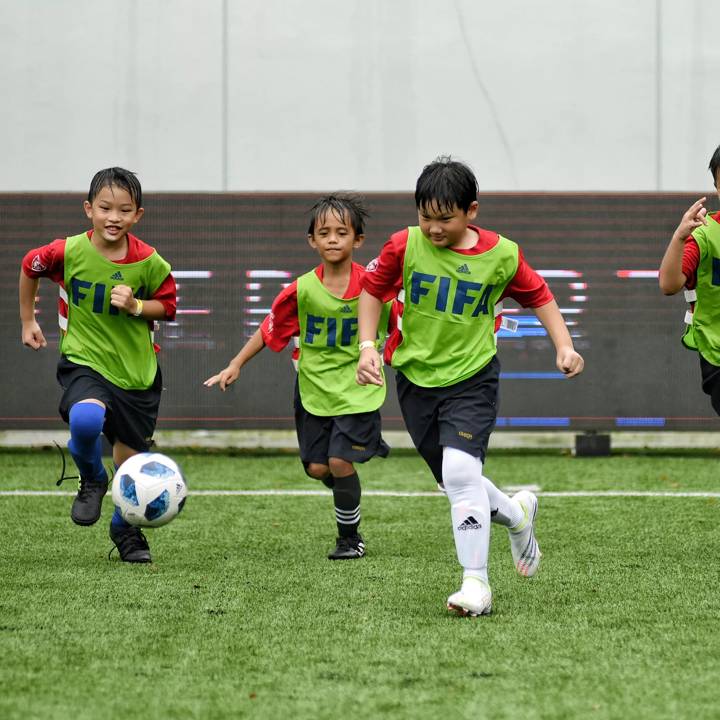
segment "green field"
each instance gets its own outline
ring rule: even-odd
[[[493,529],[490,569],[495,611],[487,618],[463,619],[447,615],[444,599],[460,585],[445,497],[387,497],[370,495],[372,490],[431,491],[435,486],[421,462],[411,454],[363,466],[363,524],[369,554],[359,561],[332,563],[324,559],[335,538],[331,495],[189,496],[185,512],[171,525],[148,533],[155,563],[142,567],[108,559],[111,504],[107,499],[102,521],[92,528],[75,527],[69,519],[70,496],[0,496],[0,569],[0,718],[347,718],[717,718],[720,714],[718,618],[720,614],[719,501],[714,497],[600,497],[542,496],[542,492],[595,491],[719,492],[717,456],[633,455],[584,460],[553,453],[512,455],[497,453],[487,461],[486,472],[501,486],[529,484],[541,487],[537,534],[545,559],[537,577],[529,581],[514,574],[505,530]],[[191,490],[318,489],[294,457],[254,457],[172,452],[187,474]],[[0,490],[54,490],[59,465],[56,453],[1,451]]]

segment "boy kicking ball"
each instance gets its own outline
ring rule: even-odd
[[[60,285],[59,320],[62,333],[57,378],[63,390],[59,413],[70,429],[69,450],[80,473],[79,489],[71,508],[71,520],[79,526],[91,526],[100,519],[102,502],[108,488],[108,477],[101,460],[101,434],[105,434],[113,449],[113,458],[116,468],[134,454],[150,450],[158,413],[163,382],[151,333],[154,320],[173,320],[176,309],[176,287],[167,262],[154,249],[129,232],[143,215],[141,186],[135,174],[121,167],[103,169],[94,175],[84,208],[92,229],[29,251],[23,259],[19,282],[19,294],[23,344],[36,351],[48,345],[35,316],[35,301],[40,277],[47,277]],[[116,509],[111,521],[110,536],[124,562],[151,563],[150,548],[141,530],[128,524]]]

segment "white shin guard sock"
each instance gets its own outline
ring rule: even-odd
[[[492,521],[505,527],[512,528],[517,526],[524,518],[524,512],[522,507],[518,501],[510,497],[497,488],[491,480],[483,475],[483,483],[487,493],[489,501]]]
[[[455,448],[443,447],[442,476],[451,508],[451,518],[458,561],[467,575],[478,577],[487,582],[487,570],[490,530],[490,510],[488,496],[482,477],[482,463],[478,458]]]

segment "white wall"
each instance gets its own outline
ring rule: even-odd
[[[720,61],[720,44],[699,0],[124,0],[0,0],[0,191],[85,191],[93,171],[116,163],[137,171],[147,191],[291,191],[354,188],[366,191],[411,190],[420,168],[440,152],[454,154],[474,167],[482,190],[644,191],[709,189],[708,157],[720,142],[720,86],[716,80]]]

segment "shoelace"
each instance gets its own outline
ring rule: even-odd
[[[62,466],[60,476],[56,482],[56,486],[60,486],[64,480],[72,480],[77,479],[79,482],[78,492],[84,497],[85,489],[85,481],[79,476],[70,476],[66,475],[66,461],[64,452],[60,445],[56,442],[52,441],[58,450],[61,458]],[[110,484],[114,476],[114,471],[107,468],[108,482]]]
[[[135,550],[149,550],[149,546],[147,540],[141,530],[137,528],[132,528],[125,531],[120,539],[118,544],[114,544],[108,554],[108,559],[110,559],[113,551],[117,550],[121,556]]]
[[[62,467],[59,479],[56,481],[56,485],[60,486],[64,480],[80,479],[79,476],[66,476],[66,462],[64,453],[61,447],[57,442],[53,441],[60,454],[62,463]]]

